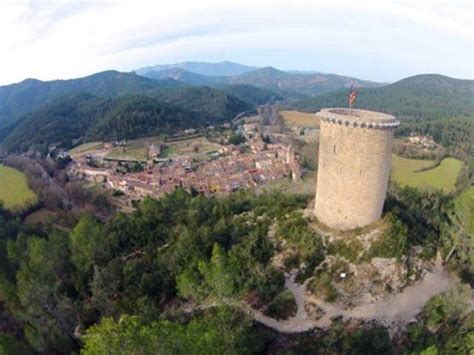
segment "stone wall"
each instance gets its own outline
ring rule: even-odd
[[[393,130],[399,124],[390,115],[388,119],[365,121],[363,117],[350,117],[346,120],[339,120],[324,110],[317,115],[321,117],[319,160],[315,207],[315,214],[319,221],[332,228],[343,230],[347,230],[365,226],[379,219],[382,213],[390,170]],[[373,118],[374,112],[370,112],[369,118]],[[364,113],[369,111],[353,110]]]

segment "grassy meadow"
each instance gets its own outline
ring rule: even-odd
[[[320,123],[319,118],[314,115],[316,114],[310,113],[306,113],[293,110],[289,111],[283,110],[285,111],[279,111],[279,113],[284,119],[286,125],[296,127],[301,127],[318,128]]]
[[[203,137],[201,137],[188,139],[170,142],[165,143],[166,145],[162,152],[162,157],[170,157],[184,155],[188,155],[199,161],[207,160],[208,158],[207,153],[219,150],[221,146],[219,144],[213,143]]]
[[[19,211],[37,202],[37,196],[28,186],[26,176],[21,172],[15,169],[1,165],[0,166],[0,201],[6,209],[13,211]]]
[[[441,190],[447,193],[454,191],[457,178],[462,168],[463,164],[461,161],[451,157],[443,159],[439,165],[430,170],[418,171],[421,169],[426,169],[435,164],[433,160],[420,160],[404,158],[398,156],[394,154],[392,157],[392,172],[391,176],[393,180],[401,185],[406,186],[416,187],[422,190],[428,191]]]
[[[103,144],[102,142],[87,142],[89,143],[84,143],[78,146],[77,146],[70,150],[70,154],[81,154],[91,150],[99,149]]]
[[[148,148],[145,146],[135,146],[132,145],[124,147],[113,147],[107,155],[108,158],[118,159],[131,160],[147,160],[148,152]]]

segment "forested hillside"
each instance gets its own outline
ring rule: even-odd
[[[201,113],[208,118],[209,123],[220,123],[227,119],[230,121],[237,114],[255,109],[255,106],[236,97],[216,89],[211,88],[204,86],[192,87],[160,89],[154,93],[153,97],[161,101],[195,112]]]
[[[284,275],[271,262],[277,251],[268,237],[268,231],[275,220],[280,221],[278,229],[306,265],[312,270],[321,262],[325,248],[319,235],[310,229],[302,218],[294,219],[294,211],[307,205],[307,197],[277,193],[255,194],[249,191],[220,198],[194,197],[180,189],[159,200],[145,199],[132,214],[117,214],[103,224],[90,216],[83,216],[70,231],[33,229],[20,223],[19,219],[0,208],[0,349],[6,353],[42,353],[46,354],[82,352],[86,354],[121,353],[168,354],[241,354],[307,353],[324,354],[386,354],[408,352],[419,353],[430,347],[433,353],[462,354],[469,348],[472,315],[464,315],[463,297],[470,297],[466,287],[454,289],[452,294],[435,296],[423,309],[422,314],[391,339],[387,328],[380,324],[347,322],[335,319],[330,329],[290,335],[271,331],[253,321],[241,306],[253,300],[253,307],[269,304],[284,310],[290,306],[285,300]],[[448,198],[436,194],[423,195],[414,190],[402,190],[390,196],[388,207],[406,234],[392,236],[397,240],[388,246],[380,246],[381,253],[390,253],[421,244],[429,255],[434,255],[437,249],[451,247],[453,234],[444,232],[451,227]],[[463,246],[451,261],[451,265],[469,263],[468,246]],[[407,235],[407,227],[415,232]]]
[[[83,78],[67,80],[41,81],[33,79],[28,79],[19,83],[0,87],[0,127],[8,125],[14,122],[25,114],[34,110],[64,95],[76,93],[86,93],[101,97],[112,97],[129,94],[140,95],[152,95],[152,92],[158,88],[174,86],[182,86],[183,84],[172,80],[156,81],[144,78],[133,73],[123,73],[115,71],[108,71],[97,73]]]
[[[237,84],[235,85],[231,85],[220,88],[220,90],[228,94],[236,97],[242,100],[255,106],[277,101],[284,100],[283,96],[271,90],[265,89],[250,85],[241,85]]]
[[[387,86],[376,88],[361,88],[357,90],[357,99],[355,103],[355,108],[359,108],[375,110],[393,114],[400,118],[417,118],[430,119],[447,117],[470,116],[474,117],[474,80],[461,80],[433,74],[426,74],[407,78]],[[325,107],[348,107],[348,89],[321,95],[316,97],[295,102],[293,106],[298,109],[309,112],[315,112]]]
[[[283,215],[302,203],[302,199],[278,195],[268,195],[257,198],[251,193],[234,195],[221,199],[193,198],[181,189],[161,200],[146,200],[133,215],[118,214],[105,225],[90,217],[83,218],[70,233],[55,231],[47,235],[34,235],[14,221],[2,216],[4,211],[0,209],[0,295],[0,326],[6,339],[42,353],[70,353],[79,349],[87,338],[79,339],[74,335],[75,329],[84,335],[87,328],[107,317],[117,318],[124,315],[138,316],[140,320],[156,320],[166,313],[166,305],[178,295],[200,299],[207,297],[224,297],[252,292],[267,301],[283,290],[283,275],[271,265],[272,245],[265,239],[270,219]],[[179,335],[185,328],[168,329],[170,342],[174,337],[195,341],[195,347],[210,342],[215,346],[224,342],[234,354],[246,340],[245,334],[251,329],[251,322],[239,322],[237,312],[227,312],[216,318],[211,316],[195,325],[188,324],[199,336]],[[236,330],[234,339],[225,331],[226,338],[211,335],[223,326]],[[180,341],[175,346],[159,344],[164,353],[175,353]],[[103,348],[91,338],[88,346],[90,352]],[[180,324],[168,321],[159,325],[166,327]],[[256,216],[264,214],[270,217],[257,222]],[[115,353],[125,349],[109,348],[109,352]],[[5,346],[5,339],[0,336],[0,346]],[[215,323],[221,316],[226,320]]]
[[[107,111],[107,100],[98,98],[94,96],[86,94],[81,94],[64,97],[34,112],[27,114],[24,118],[17,122],[12,130],[6,137],[2,143],[2,147],[7,150],[18,151],[24,151],[30,148],[39,149],[43,152],[48,144],[60,142],[67,147],[72,145],[72,141],[82,136],[93,123]]]
[[[31,147],[40,147],[53,143],[61,143],[66,147],[71,146],[72,141],[79,138],[92,139],[133,138],[140,135],[172,133],[185,128],[224,123],[229,121],[240,113],[254,110],[257,104],[279,96],[256,88],[231,89],[227,91],[201,86],[194,87],[169,79],[158,81],[145,78],[132,74],[109,71],[78,79],[62,81],[42,82],[35,80],[27,80],[21,83],[8,86],[0,87],[0,141],[5,149],[22,151]]]
[[[115,71],[107,71],[83,78],[67,80],[58,80],[45,82],[29,79],[17,84],[0,87],[0,130],[10,127],[24,115],[56,100],[63,96],[73,94],[89,94],[103,98],[110,98],[127,95],[141,95],[156,98],[164,102],[168,102],[186,109],[208,115],[211,120],[216,118],[228,117],[253,108],[252,105],[216,89],[205,87],[191,87],[173,79],[156,80],[148,79],[132,73],[123,73]]]
[[[173,133],[177,131],[191,127],[200,127],[211,124],[221,123],[223,120],[216,116],[212,117],[201,113],[197,113],[184,109],[179,106],[167,104],[150,98],[137,96],[114,98],[109,104],[109,110],[88,128],[85,134],[86,140],[107,140],[128,139],[143,136],[147,136]]]
[[[177,91],[172,96],[175,100],[165,96],[169,102],[142,96],[123,96],[111,99],[100,98],[87,94],[70,95],[57,100],[27,115],[17,122],[2,144],[5,149],[11,151],[24,151],[32,148],[43,152],[50,143],[60,144],[64,149],[72,146],[74,141],[83,137],[83,141],[102,140],[127,139],[150,135],[170,134],[191,127],[197,128],[213,124],[220,124],[228,121],[237,114],[251,107],[235,98],[231,98],[222,93],[212,97],[212,90],[208,96],[203,96],[201,90],[197,88],[197,92],[193,90],[187,94]],[[193,110],[185,108],[190,106]]]

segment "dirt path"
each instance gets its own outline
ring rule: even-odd
[[[330,326],[332,318],[338,316],[366,320],[377,320],[387,325],[396,322],[405,322],[415,317],[420,311],[426,302],[434,296],[447,290],[453,281],[446,272],[442,266],[441,260],[438,260],[433,269],[427,272],[423,279],[405,288],[401,293],[390,295],[369,304],[364,304],[348,310],[326,302],[306,293],[306,283],[302,285],[295,283],[296,270],[286,276],[285,286],[293,295],[298,308],[295,316],[286,320],[282,321],[266,316],[256,310],[250,310],[255,320],[264,324],[269,327],[281,332],[290,333],[297,333],[307,331],[315,327],[326,328]],[[306,301],[311,301],[324,311],[324,315],[317,320],[311,319],[304,307]]]
[[[401,293],[397,294],[391,295],[371,305],[363,305],[352,310],[348,315],[352,317],[366,319],[375,319],[385,323],[398,322],[405,322],[410,320],[416,316],[427,302],[434,296],[447,290],[453,281],[442,266],[441,260],[439,260],[433,270],[425,275],[423,280],[407,287]]]

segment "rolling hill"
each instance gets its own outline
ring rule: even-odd
[[[92,137],[107,139],[132,138],[137,135],[168,133],[188,127],[199,127],[203,125],[218,124],[229,121],[237,115],[243,112],[253,111],[257,103],[273,98],[276,94],[255,88],[238,88],[222,90],[205,86],[189,86],[173,79],[153,80],[135,74],[107,71],[79,79],[50,81],[46,82],[30,79],[17,84],[0,87],[0,141],[6,150],[23,150],[38,146],[59,142],[68,147],[77,138],[88,139]]]
[[[116,71],[105,71],[82,78],[67,80],[41,81],[33,79],[28,79],[19,83],[0,87],[0,128],[11,124],[24,115],[64,95],[82,93],[87,93],[101,97],[113,97],[130,94],[141,95],[152,95],[155,90],[160,89],[183,86],[182,83],[168,79],[160,81],[152,80],[142,77],[133,73],[124,73]]]
[[[152,70],[141,74],[149,78],[162,80],[165,79],[173,79],[191,85],[206,85],[210,86],[237,85],[249,85],[273,91],[281,96],[288,98],[299,98],[308,97],[344,88],[349,88],[352,84],[356,87],[379,87],[381,84],[333,74],[311,73],[293,73],[279,70],[272,67],[266,67],[243,73],[243,74],[231,76],[212,76],[193,73],[182,68],[176,68],[157,71]]]
[[[204,86],[196,87],[179,87],[156,90],[152,96],[162,102],[171,104],[203,115],[209,119],[209,122],[220,122],[229,121],[238,114],[247,111],[251,111],[255,109],[253,105],[225,92],[212,88]]]
[[[11,131],[2,142],[2,147],[7,150],[12,151],[24,151],[30,148],[34,148],[42,151],[48,144],[60,142],[65,146],[71,146],[74,139],[77,139],[84,135],[90,125],[105,113],[107,109],[107,100],[98,98],[89,94],[80,94],[64,97],[44,106],[44,107],[28,114],[23,118],[15,123],[15,125]]]
[[[169,103],[145,96],[122,96],[114,98],[101,98],[88,94],[73,94],[56,100],[28,114],[16,123],[13,129],[6,137],[2,143],[4,149],[10,151],[25,151],[29,149],[44,151],[48,145],[53,143],[65,148],[73,147],[73,142],[80,139],[84,141],[129,139],[138,137],[173,133],[179,130],[191,127],[197,128],[213,124],[219,124],[228,121],[228,116],[217,111],[211,114],[204,109],[200,111],[193,111],[182,107],[182,105]],[[242,108],[234,105],[237,101],[224,103],[229,105],[225,112],[235,113]]]
[[[406,78],[387,86],[376,88],[359,88],[355,107],[380,111],[393,114],[400,118],[431,119],[449,117],[469,116],[474,117],[474,80],[460,80],[436,74],[424,74]],[[314,112],[326,107],[348,107],[348,90],[327,93],[310,99],[299,100],[290,106],[303,111]]]

